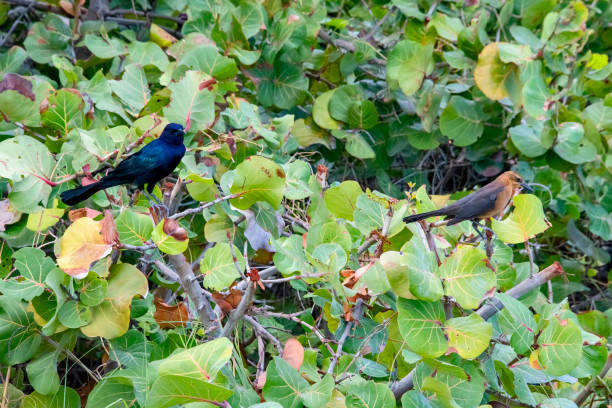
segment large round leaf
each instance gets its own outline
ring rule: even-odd
[[[448,348],[448,342],[446,338],[442,327],[445,319],[445,315],[444,310],[440,302],[428,302],[424,301],[399,298],[397,305],[398,309],[398,324],[402,335],[408,347],[415,352],[425,357],[435,358],[444,354]]]
[[[261,201],[268,202],[273,208],[277,209],[281,203],[285,190],[285,173],[281,166],[269,159],[259,156],[251,156],[238,165],[234,172],[234,179],[230,189],[232,194],[240,194],[240,196],[231,200],[232,205],[240,209],[247,209],[256,202]]]
[[[473,313],[468,316],[449,319],[445,324],[445,332],[449,340],[449,349],[454,349],[463,359],[473,359],[477,357],[486,350],[491,339],[492,331],[492,326],[483,320],[483,318],[476,313]]]
[[[356,208],[356,202],[358,197],[363,193],[358,183],[352,180],[348,180],[343,182],[337,186],[331,187],[325,192],[324,199],[326,205],[330,212],[337,217],[346,219],[352,222],[354,212]]]
[[[492,219],[492,227],[498,238],[504,242],[514,244],[524,242],[547,229],[549,225],[546,221],[543,211],[542,204],[537,196],[529,194],[520,194],[513,199],[514,206],[514,210],[511,215],[502,221]]]
[[[207,89],[200,89],[200,84],[208,77],[197,71],[188,71],[180,81],[170,84],[169,88],[172,92],[171,102],[168,107],[164,108],[164,114],[169,121],[175,122],[189,126],[195,130],[203,130],[209,126],[213,121],[215,117],[214,104],[215,95]]]
[[[463,308],[472,309],[478,307],[484,295],[496,286],[496,279],[494,271],[487,264],[487,258],[485,253],[481,250],[471,246],[460,246],[459,249],[447,258],[440,268],[440,276],[444,281],[445,295],[454,297]]]
[[[222,242],[218,242],[214,247],[207,250],[200,263],[200,271],[204,276],[203,286],[218,291],[223,290],[228,288],[234,280],[240,276],[236,268],[233,258],[231,250],[228,243]],[[241,253],[235,245],[232,250],[236,256],[236,261],[240,269],[244,272],[245,264],[244,257],[240,256]]]
[[[476,84],[487,97],[494,100],[499,100],[508,96],[506,84],[512,76],[518,76],[517,67],[511,63],[505,63],[500,59],[499,52],[499,43],[490,43],[481,51],[478,57],[478,61],[474,73],[474,79]]]
[[[254,74],[260,78],[258,86],[257,98],[265,107],[274,106],[283,109],[289,109],[297,105],[303,101],[306,95],[308,88],[309,82],[300,69],[294,66],[281,62],[277,62],[273,68],[256,70]]]
[[[440,116],[440,128],[441,132],[452,140],[459,146],[467,146],[474,143],[482,135],[484,128],[483,121],[485,119],[480,106],[476,102],[457,96],[453,96]]]
[[[584,137],[584,128],[580,123],[570,122],[565,122],[560,125],[554,150],[561,158],[571,163],[580,164],[592,161],[595,159],[597,151],[595,146],[591,141]]]
[[[312,117],[316,124],[322,128],[331,130],[340,128],[338,122],[331,117],[329,110],[329,102],[335,91],[335,89],[326,92],[318,96],[315,100],[313,104],[313,108]]]
[[[561,319],[555,316],[549,320],[548,325],[542,332],[538,338],[538,344],[540,348],[538,351],[538,361],[546,373],[557,376],[567,374],[580,363],[582,352],[582,335],[580,329],[572,319]]]
[[[430,45],[423,45],[411,40],[403,40],[396,44],[394,48],[390,52],[387,63],[387,80],[392,89],[399,87],[407,95],[411,95],[420,89],[422,83],[424,78],[431,70],[433,47]]]

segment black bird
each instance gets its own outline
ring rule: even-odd
[[[100,180],[92,184],[65,191],[60,194],[62,201],[68,205],[74,205],[85,200],[97,192],[106,188],[126,184],[134,184],[149,199],[153,198],[158,204],[162,204],[152,193],[156,183],[171,173],[180,162],[186,151],[183,141],[185,132],[182,125],[175,123],[170,123],[164,129],[160,137],[144,146],[141,150],[125,159],[111,172]],[[145,185],[150,196],[147,195],[144,189]]]

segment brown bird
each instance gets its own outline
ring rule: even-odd
[[[522,189],[533,192],[532,188],[524,182],[521,176],[516,173],[511,171],[507,171],[498,176],[495,180],[472,193],[443,208],[437,210],[419,214],[412,215],[404,218],[404,222],[409,223],[414,222],[435,216],[444,216],[447,221],[447,225],[453,225],[466,220],[471,220],[479,235],[482,235],[475,226],[482,226],[475,220],[486,219],[496,216],[501,215],[516,192]]]

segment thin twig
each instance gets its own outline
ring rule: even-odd
[[[167,218],[174,219],[183,217],[188,215],[193,214],[199,213],[205,209],[213,206],[221,202],[235,198],[240,196],[244,193],[238,193],[232,194],[226,196],[220,197],[212,201],[202,204],[195,208],[191,208],[178,213],[174,214]]]
[[[41,334],[42,338],[59,351],[64,352],[69,359],[79,366],[88,374],[90,378],[96,382],[100,381],[102,378],[92,371],[73,353],[62,345],[58,343],[49,337]]]
[[[248,315],[244,315],[244,319],[253,326],[254,330],[258,332],[272,343],[273,343],[277,350],[280,356],[283,352],[283,346],[278,339],[274,336],[265,328],[254,318]]]
[[[327,371],[327,375],[328,374],[332,375],[334,369],[337,364],[342,353],[342,349],[347,339],[349,334],[353,327],[356,321],[361,314],[362,304],[363,306],[363,301],[360,297],[356,303],[351,313],[354,319],[347,323],[343,332],[338,342],[336,352],[333,356]]]
[[[312,278],[318,278],[324,276],[328,274],[327,272],[324,273],[320,273],[308,275],[294,275],[287,277],[274,279],[262,280],[263,285],[264,284],[269,284],[287,282],[293,280],[302,280]]]
[[[321,333],[317,328],[304,321],[300,319],[296,316],[292,314],[273,312],[258,310],[258,312],[265,316],[276,317],[291,320],[304,326],[313,332],[321,342],[323,344],[326,346],[331,355],[336,354],[329,344],[329,342]],[[302,312],[298,313],[301,314]]]
[[[363,38],[364,41],[368,41],[378,30],[395,11],[396,10],[395,6],[392,6],[382,18],[378,21],[370,32],[364,37]]]
[[[574,401],[577,406],[581,406],[587,399],[591,393],[596,382],[600,379],[605,378],[608,372],[612,367],[612,353],[609,353],[607,361],[603,368],[597,377],[591,379],[587,384],[581,391],[575,399]]]
[[[246,289],[243,294],[242,298],[239,304],[236,309],[231,312],[227,321],[222,331],[221,336],[229,338],[239,320],[244,317],[247,310],[250,306],[252,302],[255,291],[255,284],[248,279],[244,280],[247,282]]]

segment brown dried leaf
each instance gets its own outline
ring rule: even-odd
[[[0,83],[0,93],[9,90],[13,90],[34,101],[35,99],[35,95],[32,89],[32,84],[30,81],[19,75],[11,73],[6,73]]]
[[[70,210],[68,214],[69,219],[72,223],[78,219],[83,217],[94,218],[101,214],[99,211],[85,207],[81,208],[79,208],[74,210]]]
[[[171,328],[184,327],[189,320],[189,315],[186,303],[184,302],[180,302],[175,305],[169,305],[160,298],[155,296],[154,301],[156,309],[154,313],[154,318],[161,328]]]
[[[102,224],[102,228],[101,230],[104,241],[109,244],[119,244],[119,239],[118,234],[113,216],[111,210],[104,210],[104,217],[101,222]]]
[[[178,221],[173,219],[165,218],[163,222],[163,232],[167,235],[171,236],[179,241],[184,241],[188,239],[187,231],[184,228],[180,227]]]
[[[304,348],[299,341],[295,338],[291,338],[286,341],[283,352],[282,358],[294,368],[294,369],[299,370],[304,360]]]
[[[221,309],[224,314],[228,313],[235,309],[239,304],[242,298],[242,291],[235,289],[230,289],[228,296],[218,292],[213,292],[212,296],[215,302]]]

